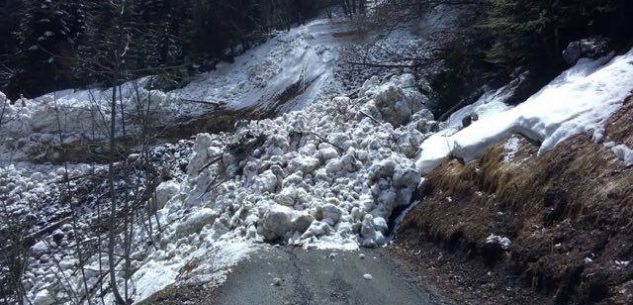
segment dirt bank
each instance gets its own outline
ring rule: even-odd
[[[552,151],[540,157],[536,156],[537,146],[518,135],[514,142],[517,149],[505,142],[490,148],[483,157],[463,165],[456,160],[447,160],[429,176],[420,192],[420,203],[406,218],[396,239],[396,247],[413,267],[438,268],[436,279],[441,281],[451,274],[471,288],[470,295],[492,298],[489,304],[540,304],[544,302],[566,304],[633,304],[633,248],[633,168],[627,167],[604,144],[596,144],[587,136],[581,135],[568,140]],[[612,141],[633,146],[633,98],[630,98],[623,109],[612,117],[607,127],[606,142]],[[509,292],[513,289],[519,289],[520,293]],[[539,293],[531,296],[530,291]]]

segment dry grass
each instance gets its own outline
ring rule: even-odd
[[[553,295],[559,303],[633,304],[633,291],[624,288],[633,286],[633,266],[615,262],[633,261],[633,181],[633,168],[627,168],[604,146],[592,142],[589,137],[583,135],[570,139],[542,157],[535,157],[536,147],[522,139],[520,153],[509,163],[504,163],[504,144],[491,147],[483,157],[463,165],[455,160],[448,160],[428,177],[428,181],[422,192],[422,204],[407,217],[400,234],[400,239],[417,239],[421,242],[432,241],[447,249],[469,253],[482,258],[492,266],[499,265],[523,278],[525,283],[544,293]],[[633,145],[633,103],[629,102],[608,124],[608,138]],[[504,253],[490,252],[484,240],[492,233],[509,237],[514,242],[509,252]]]

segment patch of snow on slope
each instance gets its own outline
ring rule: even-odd
[[[611,147],[611,151],[621,160],[624,162],[625,166],[630,167],[628,166],[633,166],[633,149],[632,149],[626,145],[622,144]]]
[[[171,92],[176,97],[216,102],[225,102],[229,108],[236,109],[257,106],[271,107],[287,89],[295,85],[303,88],[291,105],[283,105],[285,109],[295,109],[303,107],[320,96],[334,93],[338,87],[334,81],[333,74],[341,42],[333,35],[338,31],[345,30],[340,28],[341,20],[317,19],[306,24],[278,34],[266,43],[236,58],[234,63],[219,65],[217,70],[205,73],[183,88]]]
[[[417,169],[426,174],[436,168],[445,157],[452,155],[468,160],[478,157],[489,146],[518,133],[542,143],[539,151],[540,155],[547,152],[563,141],[575,135],[585,132],[592,134],[594,140],[602,141],[606,120],[621,107],[624,100],[633,88],[633,50],[610,61],[606,58],[595,60],[581,59],[577,65],[563,73],[546,87],[523,103],[511,109],[503,110],[503,106],[495,107],[481,119],[470,126],[453,134],[450,130],[438,133],[421,145],[421,153],[416,163]]]
[[[505,146],[504,145],[505,152],[504,159],[504,163],[509,163],[513,161],[520,148],[520,140],[516,136],[512,136],[507,142]]]

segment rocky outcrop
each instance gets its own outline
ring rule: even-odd
[[[565,49],[562,54],[564,59],[568,64],[573,65],[581,58],[587,58],[596,59],[607,54],[609,51],[609,44],[607,40],[603,38],[597,37],[593,37],[591,38],[587,38],[571,42]]]

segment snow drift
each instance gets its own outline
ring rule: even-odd
[[[583,132],[590,133],[595,141],[602,141],[605,123],[621,106],[633,87],[633,50],[611,60],[607,57],[596,60],[581,59],[574,67],[563,73],[547,86],[523,103],[510,109],[503,102],[507,96],[496,94],[485,95],[472,109],[481,119],[470,126],[459,131],[454,126],[435,135],[423,143],[420,147],[421,152],[416,162],[417,168],[421,173],[427,173],[437,167],[443,159],[450,155],[468,161],[480,156],[487,147],[508,138],[513,134],[521,134],[541,144],[539,154],[544,154],[566,139]]]

